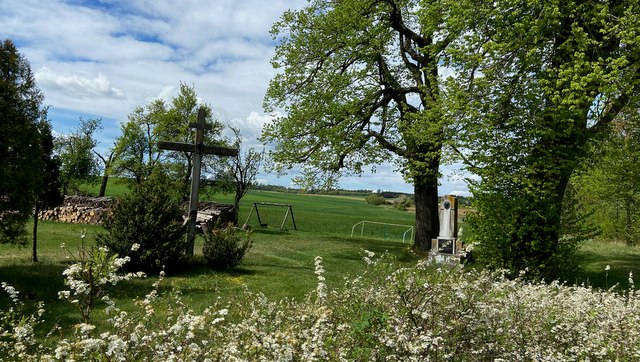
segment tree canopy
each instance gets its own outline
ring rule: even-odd
[[[278,43],[272,65],[282,70],[271,81],[265,99],[265,108],[270,111],[282,110],[284,115],[264,127],[262,140],[277,143],[271,157],[281,172],[290,169],[297,164],[302,164],[303,183],[333,186],[343,170],[359,174],[367,167],[392,160],[408,181],[413,182],[416,202],[416,249],[427,250],[430,246],[430,240],[438,235],[438,177],[446,123],[442,109],[438,66],[445,58],[444,50],[456,35],[443,30],[442,25],[449,11],[445,1],[389,0],[376,1],[368,0],[340,1],[314,0],[303,10],[286,12],[273,28],[272,33]]]
[[[98,173],[98,163],[94,153],[97,142],[94,135],[98,130],[102,129],[102,123],[101,119],[85,119],[81,117],[77,128],[70,133],[57,136],[55,142],[58,155],[62,163],[61,174],[63,185],[63,193],[66,194],[70,191],[76,191],[79,184],[92,180]]]
[[[37,87],[28,62],[17,50],[12,41],[6,40],[0,43],[0,134],[2,135],[0,143],[0,242],[24,242],[25,223],[31,213],[42,175],[43,166],[42,151],[38,122],[46,117],[46,108],[42,106],[43,96]]]
[[[478,216],[475,230],[480,252],[490,265],[517,271],[528,268],[534,276],[554,277],[572,260],[571,255],[575,248],[574,239],[563,238],[561,232],[562,203],[571,175],[586,155],[588,141],[606,129],[638,96],[640,89],[640,4],[636,1],[570,1],[500,0],[491,2],[472,1],[464,5],[472,9],[465,18],[466,36],[457,39],[451,65],[458,71],[459,76],[451,81],[456,84],[449,95],[461,103],[458,113],[452,112],[458,123],[462,154],[473,172],[481,176],[481,181],[472,185],[478,208]]]
[[[213,127],[204,134],[204,144],[224,146],[221,136],[223,124],[213,118],[212,106],[199,104],[197,95],[193,87],[181,82],[179,93],[169,102],[159,99],[153,101],[145,106],[139,106],[130,114],[127,122],[122,124],[122,135],[116,139],[115,158],[112,166],[114,174],[132,179],[138,184],[149,177],[155,171],[161,169],[169,174],[185,199],[188,195],[192,166],[193,153],[178,151],[160,151],[157,146],[158,141],[168,141],[190,143],[194,142],[194,133],[188,124],[197,122],[197,115],[199,107],[204,107],[206,114],[206,122]],[[203,172],[214,169],[211,165],[212,161],[205,158],[203,162]]]

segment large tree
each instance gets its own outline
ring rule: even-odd
[[[570,177],[586,153],[587,142],[607,127],[638,95],[640,88],[640,3],[636,0],[617,1],[609,0],[590,1],[562,0],[499,0],[490,2],[471,1],[466,5],[471,9],[464,18],[469,30],[457,42],[454,65],[461,68],[455,93],[464,105],[456,115],[464,126],[459,134],[466,144],[459,150],[482,180],[473,187],[477,202],[479,219],[475,231],[481,257],[490,265],[516,271],[528,268],[531,275],[542,277],[557,277],[572,260],[571,255],[576,250],[575,239],[563,238],[561,234],[562,204]]]
[[[416,234],[414,250],[430,249],[430,240],[438,236],[438,178],[446,125],[443,115],[438,66],[445,58],[445,50],[457,32],[441,27],[450,11],[444,1],[392,0],[356,0],[346,1],[314,0],[302,10],[286,12],[271,30],[278,43],[272,64],[282,70],[271,81],[265,99],[265,107],[268,111],[283,110],[285,115],[264,127],[262,140],[277,143],[271,158],[282,171],[301,163],[305,181],[320,182],[331,185],[342,170],[360,174],[365,167],[393,160],[406,179],[413,183],[416,203]]]
[[[6,40],[0,43],[0,242],[24,242],[25,230],[24,226],[31,212],[40,183],[43,160],[38,123],[47,111],[42,105],[43,97],[36,85],[28,61],[17,50],[12,41]]]

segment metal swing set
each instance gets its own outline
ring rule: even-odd
[[[291,220],[293,224],[294,230],[297,230],[292,208],[291,204],[270,203],[266,202],[254,202],[251,210],[246,220],[245,224],[249,225],[248,224],[255,209],[255,213],[258,219],[258,224],[259,222],[260,227],[267,227],[268,225],[267,223],[263,223],[259,212],[258,205],[282,207],[286,207],[287,209],[279,229],[284,229],[285,224],[289,215],[291,216]]]

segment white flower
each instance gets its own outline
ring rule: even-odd
[[[18,301],[18,296],[19,292],[12,286],[11,286],[5,282],[2,282],[1,285],[4,290],[8,293],[11,299],[14,303],[17,303]]]
[[[134,243],[131,247],[131,251],[135,251],[139,250],[140,246],[140,244],[138,243]]]
[[[605,271],[609,271],[610,269],[610,265],[606,265],[605,270]]]

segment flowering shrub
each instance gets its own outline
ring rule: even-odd
[[[111,301],[107,301],[108,328],[99,331],[90,323],[77,324],[73,333],[52,346],[34,337],[33,328],[38,322],[38,317],[26,318],[2,312],[16,324],[3,319],[0,343],[0,355],[5,360],[82,360],[249,361],[370,361],[562,361],[611,360],[630,361],[640,359],[640,297],[634,288],[623,294],[583,287],[510,280],[497,273],[467,271],[421,264],[410,268],[399,268],[387,259],[375,258],[367,251],[368,267],[363,274],[346,280],[343,287],[331,289],[325,284],[322,259],[317,257],[314,265],[319,287],[302,301],[288,299],[269,301],[264,295],[247,292],[245,300],[231,307],[215,304],[201,313],[195,313],[186,306],[177,293],[160,297],[157,291],[162,278],[154,285],[154,289],[130,311],[121,310]],[[169,311],[160,318],[155,311],[161,307]],[[15,297],[14,302],[18,303],[17,294],[5,285],[5,290]],[[20,331],[15,330],[19,320],[25,320]]]
[[[107,284],[115,285],[122,280],[128,280],[133,274],[118,275],[117,271],[130,260],[129,256],[121,258],[116,254],[110,254],[108,249],[104,246],[96,248],[95,247],[87,248],[85,241],[85,232],[81,236],[82,242],[76,255],[67,249],[65,244],[60,245],[76,262],[63,271],[65,285],[69,286],[69,290],[59,291],[58,295],[60,299],[64,299],[77,306],[80,310],[83,322],[88,322],[96,301],[103,295]],[[138,245],[134,244],[131,251],[137,251]],[[144,274],[139,273],[135,276],[141,276]]]

